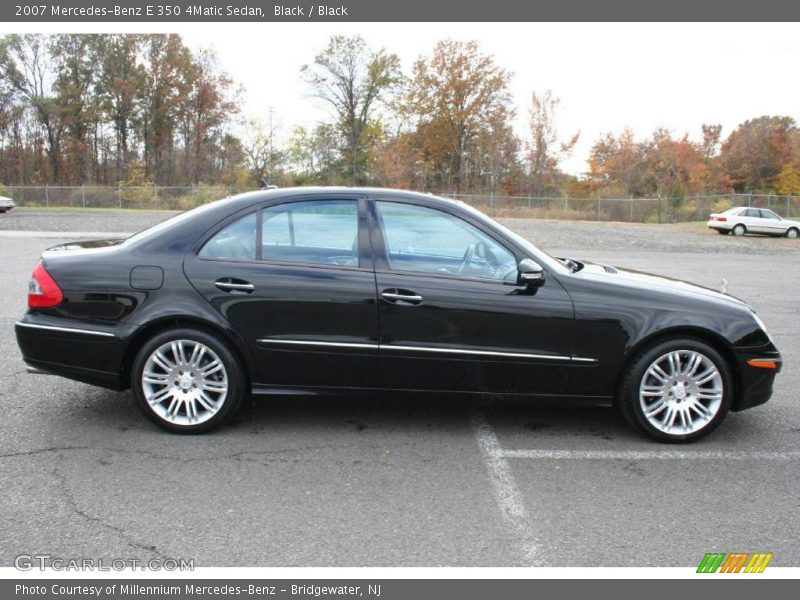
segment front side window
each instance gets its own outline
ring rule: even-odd
[[[199,253],[200,257],[227,260],[256,260],[256,229],[257,217],[256,213],[251,213],[228,225],[214,235],[203,247]]]
[[[389,267],[394,270],[512,281],[516,279],[517,265],[514,255],[488,235],[462,219],[438,210],[407,204],[377,201],[384,236]]]
[[[780,217],[775,213],[770,210],[763,209],[762,208],[761,213],[762,218],[774,220],[780,220]]]
[[[261,259],[266,260],[349,266],[358,266],[358,206],[356,200],[321,200],[289,203],[266,208],[262,210]]]

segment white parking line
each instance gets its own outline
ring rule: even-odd
[[[604,460],[759,460],[800,460],[800,451],[756,451],[670,450],[635,451],[597,450],[558,450],[536,449],[512,449],[506,450],[498,447],[495,454],[498,459],[581,459]]]
[[[532,566],[544,566],[544,562],[540,556],[535,538],[533,524],[514,479],[509,465],[504,457],[496,436],[487,421],[484,415],[478,408],[472,413],[472,423],[478,444],[485,463],[497,503],[505,523],[520,540],[524,559]]]

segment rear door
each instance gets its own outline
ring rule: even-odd
[[[374,274],[369,244],[364,201],[353,197],[334,196],[291,199],[229,220],[207,239],[198,252],[187,256],[184,263],[186,275],[197,290],[226,317],[253,350],[259,368],[258,383],[276,386],[333,386],[360,387],[374,385],[376,369],[378,325]]]
[[[743,222],[748,232],[759,233],[765,233],[766,229],[764,225],[764,221],[761,217],[761,213],[759,209],[755,208],[746,208],[741,214],[743,218],[739,219]]]
[[[570,362],[574,319],[573,304],[568,294],[555,278],[548,278],[541,286],[530,290],[516,285],[518,259],[513,250],[501,243],[475,221],[428,206],[387,198],[373,202],[371,214],[380,322],[379,382],[384,387],[409,389],[557,394],[563,389]]]

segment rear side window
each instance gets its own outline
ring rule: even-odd
[[[208,241],[199,252],[199,256],[207,258],[234,260],[256,260],[256,230],[257,216],[255,212],[237,220],[223,228]]]
[[[348,266],[358,266],[358,206],[355,200],[325,200],[281,204],[261,210],[261,247],[257,246],[258,210],[226,226],[212,237],[199,252],[200,257],[227,260],[262,260]]]
[[[358,208],[356,200],[324,200],[288,203],[267,208],[262,211],[261,259],[268,260],[349,266],[358,266]]]
[[[751,208],[746,210],[744,216],[748,217],[752,217],[759,218],[761,217],[760,211],[757,209],[753,209]]]

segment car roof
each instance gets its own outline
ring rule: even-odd
[[[406,197],[410,199],[417,198],[442,200],[446,202],[455,202],[432,194],[399,189],[371,187],[325,186],[308,186],[301,187],[277,188],[247,192],[230,197],[222,200],[228,202],[235,201],[244,204],[269,200],[273,198],[286,198],[294,196],[311,195],[330,193],[340,196],[349,194],[356,195],[388,195]],[[325,198],[318,198],[324,201]]]

